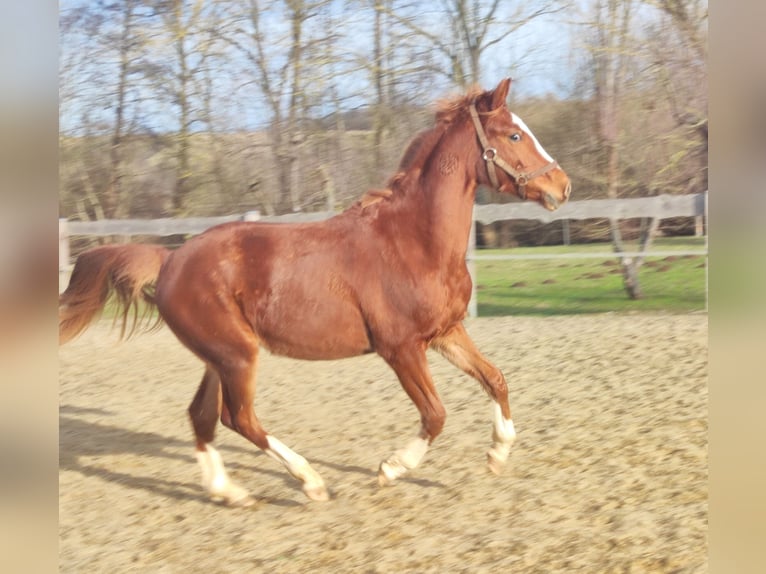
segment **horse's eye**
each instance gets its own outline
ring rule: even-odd
[[[519,133],[515,133],[510,136],[510,140],[516,142],[520,141],[521,140],[521,136]]]

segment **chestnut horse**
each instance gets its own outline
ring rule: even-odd
[[[380,464],[378,476],[381,485],[389,484],[418,465],[443,426],[446,413],[429,372],[426,351],[430,347],[477,380],[493,401],[493,443],[488,452],[488,468],[499,474],[515,438],[506,382],[501,372],[478,351],[462,325],[472,289],[466,258],[476,185],[488,185],[501,192],[509,192],[553,210],[567,200],[572,186],[566,174],[541,146],[527,126],[505,106],[511,79],[505,79],[492,91],[471,90],[467,95],[440,104],[433,127],[414,138],[385,190],[371,191],[347,210],[323,222],[292,224],[233,222],[213,227],[172,252],[160,246],[131,244],[96,247],[79,256],[66,291],[60,296],[59,323],[62,344],[83,331],[102,309],[110,293],[114,292],[124,313],[123,336],[130,311],[141,301],[154,309],[182,343],[205,363],[205,373],[189,408],[203,484],[211,498],[236,506],[254,502],[246,490],[230,481],[218,451],[211,445],[218,419],[278,461],[299,481],[310,500],[327,500],[328,494],[323,480],[309,463],[262,427],[253,408],[259,347],[296,359],[338,359],[376,352],[389,364],[420,413],[420,427],[416,436]]]

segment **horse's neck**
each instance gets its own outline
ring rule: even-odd
[[[455,144],[456,136],[444,138],[433,150],[420,177],[421,189],[413,196],[417,198],[416,214],[428,222],[427,237],[423,238],[429,249],[436,255],[464,260],[466,254],[472,221],[476,184],[474,173],[469,172],[472,168],[472,162],[466,160],[466,151]]]

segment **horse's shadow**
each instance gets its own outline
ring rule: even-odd
[[[59,469],[76,472],[118,484],[124,487],[140,490],[179,500],[194,501],[208,501],[207,497],[199,483],[195,480],[181,482],[144,475],[110,469],[91,460],[100,456],[110,456],[124,454],[159,460],[173,460],[188,463],[190,476],[195,477],[198,472],[196,459],[191,455],[179,454],[177,449],[186,449],[192,452],[192,440],[182,440],[152,432],[143,432],[84,419],[82,415],[97,415],[102,419],[112,413],[102,409],[85,409],[65,405],[60,408],[59,425]],[[227,463],[228,468],[238,468],[271,476],[282,480],[289,488],[299,490],[294,481],[285,473],[256,466],[233,463]],[[298,501],[266,497],[255,498],[279,506],[303,506]],[[224,446],[220,450],[234,450],[250,456],[263,456],[260,451]]]
[[[378,473],[374,469],[351,465],[344,465],[324,460],[312,459],[311,463],[316,465],[334,469],[344,473],[355,473],[371,477],[377,485],[377,479]],[[440,482],[421,478],[417,478],[410,476],[405,476],[398,479],[398,482],[413,484],[426,488],[447,488],[444,484]]]
[[[207,501],[207,497],[197,481],[183,481],[169,480],[146,475],[139,475],[134,472],[121,472],[90,461],[98,457],[125,454],[160,460],[182,461],[189,464],[190,476],[197,476],[196,461],[191,454],[192,442],[152,432],[137,431],[101,422],[112,414],[108,410],[62,405],[59,412],[59,468],[115,483],[121,486],[153,493],[160,496],[187,501]],[[227,457],[226,464],[229,469],[247,472],[255,472],[279,479],[289,488],[300,492],[300,485],[284,471],[264,468],[260,465],[245,464],[232,457]],[[377,472],[368,468],[313,459],[312,464],[333,469],[340,472],[360,474],[375,479]],[[268,465],[267,457],[260,450],[230,445],[221,445],[218,450],[235,454],[239,457],[256,457],[255,461]],[[256,493],[256,499],[277,506],[304,506],[298,501],[269,497],[259,497]],[[429,488],[444,488],[442,483],[405,476],[401,481]],[[86,420],[87,415],[97,415],[101,420],[97,422]],[[178,449],[187,449],[190,454],[179,454]]]

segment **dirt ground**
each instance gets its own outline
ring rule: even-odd
[[[202,373],[202,365],[165,329],[120,344],[107,321],[60,349],[60,571],[68,573],[365,572],[542,572],[707,572],[707,315],[640,314],[523,318],[485,318],[466,322],[478,346],[507,376],[518,437],[505,473],[496,477],[485,469],[485,452],[491,441],[491,407],[477,384],[434,353],[430,357],[433,374],[448,413],[445,429],[417,469],[392,487],[378,487],[377,464],[416,433],[419,416],[392,373],[376,355],[335,362],[299,362],[262,353],[256,409],[266,429],[310,461],[327,483],[333,499],[323,503],[307,501],[298,484],[277,463],[220,425],[216,443],[233,479],[249,489],[259,501],[253,508],[231,509],[208,501],[201,488],[186,411]]]

